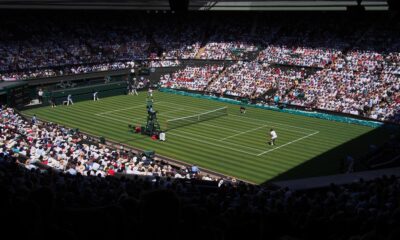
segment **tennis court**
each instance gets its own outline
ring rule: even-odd
[[[239,113],[239,106],[208,100],[157,92],[154,96],[154,109],[158,111],[157,115],[162,129],[166,130],[169,124],[166,142],[155,141],[142,135],[133,133],[129,130],[128,125],[143,125],[146,121],[147,114],[146,107],[146,94],[142,93],[138,96],[119,96],[102,99],[98,102],[88,101],[76,103],[72,106],[60,106],[54,109],[47,107],[33,109],[23,112],[28,115],[36,114],[39,119],[43,119],[71,127],[78,128],[82,131],[146,150],[154,150],[159,154],[225,174],[256,183],[261,183],[275,177],[312,159],[317,159],[326,152],[370,132],[369,142],[360,142],[359,148],[349,148],[333,157],[323,157],[305,171],[289,177],[301,177],[332,174],[340,171],[340,163],[346,154],[350,153],[356,156],[363,153],[370,143],[379,144],[381,139],[388,134],[384,131],[377,131],[368,127],[342,123],[253,108],[248,108],[245,114]],[[277,146],[268,146],[269,131],[272,127],[278,134]],[[223,108],[223,113],[197,122],[198,116],[208,116],[213,114]],[[181,118],[194,120],[189,125],[173,121]]]

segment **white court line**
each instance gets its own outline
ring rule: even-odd
[[[120,111],[127,110],[131,109],[140,108],[147,105],[143,104],[139,104],[141,105],[138,105],[131,107],[119,109],[114,110],[110,111],[102,112],[96,114],[94,114],[99,116],[102,115],[107,114]]]
[[[167,114],[167,113],[171,113],[176,112],[183,111],[186,109],[179,109],[175,110],[163,112],[159,114],[156,115],[160,116],[164,116],[169,117]]]
[[[211,124],[202,122],[196,122],[196,124],[200,124],[205,126],[209,126],[217,128],[231,131],[239,133],[242,132],[231,128],[227,128]],[[190,112],[198,113],[200,114],[201,112],[190,110],[187,109],[187,108],[203,110],[208,110],[209,112],[209,109],[197,108],[198,107],[183,106],[186,107],[182,109],[182,110]],[[167,104],[173,105],[177,105],[181,106],[181,105],[173,103],[163,101],[165,102],[162,103]],[[163,116],[170,117],[176,117],[174,116],[164,115],[163,113]]]
[[[305,136],[295,140],[282,145],[278,147],[276,147],[272,149],[265,151],[257,155],[258,156],[260,156],[264,154],[278,149],[291,144],[304,139],[312,136],[319,133],[319,131],[318,131],[316,132],[315,132],[311,134],[309,134]]]
[[[171,105],[174,105],[187,108],[192,109],[202,110],[209,111],[214,109],[208,109],[196,107],[184,105],[174,103],[166,101],[163,101],[163,103]],[[187,110],[193,112],[197,112],[198,114],[198,111],[195,111]]]
[[[277,123],[269,121],[259,121],[260,123],[267,123],[271,124],[270,127],[273,128],[280,129],[291,132],[304,134],[308,134],[310,132],[301,131],[290,129],[289,129],[286,127],[281,126],[277,126],[275,125],[279,123]],[[254,125],[260,125],[256,123],[252,123],[248,121],[250,120],[243,120],[238,118],[231,121],[237,121],[246,123],[250,123]],[[314,132],[316,131],[314,130],[310,130]],[[232,116],[236,116],[238,115],[234,115]],[[240,117],[239,115],[238,117]],[[268,124],[264,124],[266,125]]]
[[[111,120],[112,120],[128,124],[133,122],[134,121],[130,122],[122,120],[118,119],[120,118],[111,117],[106,115],[102,115],[100,116]],[[132,119],[129,120],[136,120],[132,118]],[[127,119],[126,117],[125,119]]]
[[[127,123],[131,123],[136,121],[137,122],[141,119],[137,118],[136,118],[124,116],[118,115],[118,118],[114,116],[110,116],[106,114],[98,115],[100,114],[95,114],[96,116],[103,117],[109,119],[115,120],[121,122]],[[118,120],[121,119],[125,119],[129,120],[129,122]]]
[[[282,124],[270,121],[260,120],[259,119],[242,116],[237,115],[233,114],[228,114],[228,116],[234,116],[240,118],[245,118],[254,120],[263,123],[270,123],[274,125],[280,125],[288,127],[293,128],[301,129],[314,132],[315,130],[299,127],[293,126],[286,124]],[[299,131],[282,127],[272,126],[270,126],[278,129],[282,129],[286,131],[299,133],[306,134],[309,132]],[[200,122],[196,124],[201,124],[216,127],[221,129],[225,129],[240,133],[241,131],[236,130],[228,128],[224,128],[219,126],[213,125],[208,123],[208,124]],[[186,111],[199,113],[198,112],[198,111],[187,110],[186,108],[202,110],[208,110],[210,109],[199,108],[197,107],[185,106],[183,107],[187,107],[183,109]],[[260,125],[247,121],[248,120],[235,119],[238,121],[255,125]],[[165,104],[182,106],[182,105],[164,101],[163,103]],[[174,117],[172,116],[166,116],[169,117]]]
[[[243,131],[233,135],[220,139],[219,141],[221,141],[231,138],[247,133],[252,132],[257,130],[268,126],[269,125],[265,125],[255,128],[245,131]]]
[[[209,145],[216,145],[214,144],[210,144],[210,142],[208,141],[203,141],[184,136],[181,135],[176,133],[171,133],[170,130],[168,134],[175,135],[187,138],[193,140],[208,144]],[[236,144],[234,143],[226,142],[229,144],[246,148],[258,151],[258,152],[263,150]],[[105,115],[106,116],[101,116],[103,117],[120,122],[128,124],[131,122],[124,121],[117,118],[110,117]],[[221,147],[233,150],[233,149],[235,150],[256,156],[256,154],[242,151],[238,150],[234,148],[230,148],[222,145],[217,145],[220,147]],[[200,136],[198,137],[205,138],[211,140],[218,141],[218,139],[208,137]],[[193,135],[192,133],[184,132],[186,134]],[[127,119],[126,117],[125,119]]]
[[[198,139],[193,138],[183,135],[169,132],[170,135],[174,135],[180,137],[185,138],[190,140],[199,142],[204,143],[208,145],[216,146],[218,147],[227,149],[242,153],[249,154],[254,156],[258,156],[258,155],[251,152],[248,152],[240,150],[237,148],[233,148],[222,145],[214,144],[210,144],[210,142],[209,141],[205,141]],[[259,149],[258,151],[260,151]]]
[[[262,120],[255,118],[247,117],[234,114],[228,114],[228,116],[234,116],[238,118],[242,118],[251,119],[251,120],[260,122],[265,124],[266,123],[270,123],[276,125],[286,126],[292,128],[300,129],[310,131],[308,132],[315,132],[315,130],[301,127],[293,126],[288,124],[278,123],[270,121]],[[205,110],[211,110],[197,107],[188,106],[184,105],[183,107],[192,109]],[[164,104],[177,105],[182,106],[182,105],[166,101],[163,101]],[[302,132],[285,128],[285,130],[295,132],[306,134],[305,132]],[[251,122],[243,120],[242,121],[242,122],[251,123]],[[192,110],[187,110],[190,111]],[[280,127],[275,127],[278,128]]]
[[[251,152],[243,151],[236,148],[233,148],[222,145],[211,143],[211,145],[209,141],[205,141],[198,139],[193,138],[179,134],[170,132],[167,134],[169,134],[181,137],[195,141],[207,144],[208,145],[216,146],[227,149],[232,150],[243,153],[249,154],[255,156],[260,156],[267,153],[275,150],[288,145],[306,138],[316,134],[320,132],[318,131],[300,138],[280,146],[263,152],[259,154],[255,154]],[[107,116],[101,116],[115,121],[116,121],[124,123],[129,123],[129,122],[121,120],[120,119]],[[225,142],[228,144],[234,145],[246,148],[255,150],[260,151],[260,149],[257,149],[241,145],[236,144],[229,142]],[[220,140],[212,138],[201,136],[199,137],[209,139],[211,140],[218,141]],[[184,133],[186,134],[193,135],[193,134],[186,132]]]
[[[133,122],[135,121],[138,122],[139,120],[139,118],[131,118],[126,116],[122,116],[118,115],[118,119],[119,118],[130,120]],[[107,114],[101,114],[103,115],[94,114],[101,117],[105,117],[109,119],[115,119],[115,117],[107,116]],[[174,110],[165,112],[164,114],[174,112],[181,111],[184,109],[179,109],[181,110]],[[144,116],[142,120],[145,120],[145,118]],[[160,115],[164,115],[162,114],[157,114]]]
[[[242,132],[234,129],[228,128],[227,128],[216,125],[211,124],[203,122],[195,122],[195,124],[199,124],[201,125],[213,127],[226,130],[239,133]],[[170,117],[175,117],[173,116],[165,115],[163,116]],[[188,126],[187,124],[186,126]]]
[[[111,113],[125,110],[140,108],[144,106],[147,106],[147,104],[140,104],[138,105],[137,105],[130,107],[118,109],[110,111],[102,112],[95,114],[96,115],[102,115]],[[156,102],[156,104],[163,104],[163,101],[159,101],[161,102]],[[169,108],[171,108],[170,106]]]
[[[224,148],[256,156],[260,156],[267,153],[283,147],[311,136],[320,132],[318,131],[295,140],[280,146],[263,152],[257,155],[258,154],[251,153],[234,148],[227,147],[222,145],[210,144],[209,142],[184,136],[179,134],[169,132],[170,134],[179,136],[196,141],[208,144],[209,145],[215,145]],[[112,120],[117,121],[124,123],[131,123],[126,121],[121,120],[114,117],[106,116],[104,114],[131,109],[138,108],[146,105],[142,104],[132,107],[126,108],[109,111],[95,114],[95,115],[107,118]],[[235,134],[235,136],[243,134],[246,132],[254,131],[261,128],[267,126],[265,125],[261,126],[254,129],[251,129],[244,132],[235,130],[230,128],[226,128],[219,126],[200,122],[197,124],[201,124],[206,126],[210,126],[231,131],[237,132],[239,134]],[[297,127],[285,124],[281,124],[269,121],[260,120],[255,118],[246,117],[233,114],[229,114],[227,115],[235,116],[239,118],[245,118],[264,123],[266,122],[299,129],[310,130],[305,128]],[[196,107],[184,106],[186,108],[164,112],[163,114],[180,111],[199,112],[197,111],[193,111],[186,109],[188,108],[192,109],[205,110],[210,110]],[[225,143],[259,151],[261,150],[241,145],[239,145],[229,142]],[[182,107],[182,105],[169,102],[158,102],[159,104],[175,105]],[[138,119],[119,116],[119,118],[124,118],[131,121],[137,121]],[[214,138],[205,137],[201,136],[201,137],[216,141],[222,141]],[[284,130],[295,132],[304,133],[303,132],[287,129]],[[244,122],[249,123],[249,121],[240,120]],[[172,115],[168,117],[173,117]],[[192,135],[194,134],[186,133]]]
[[[278,123],[270,121],[257,119],[255,118],[248,117],[244,116],[240,116],[235,114],[229,114],[227,115],[234,116],[240,118],[245,118],[260,122],[261,123],[271,123],[277,125],[285,126],[293,128],[301,129],[309,131],[315,132],[315,130],[306,128],[298,127],[286,124]],[[302,133],[305,134],[305,132],[295,131],[297,130],[286,129],[286,130],[294,132]],[[249,121],[241,120],[244,122],[248,122]]]
[[[183,133],[188,134],[193,136],[200,137],[200,138],[212,140],[218,142],[219,140],[220,139],[209,137],[208,137],[200,135],[193,134],[193,133],[180,130],[182,134]],[[247,146],[240,144],[233,143],[231,142],[225,141],[225,143],[236,146],[243,148],[245,148],[257,151],[264,151],[261,149],[255,148]],[[213,145],[213,143],[208,142],[208,145]],[[174,129],[170,131],[175,131],[175,132],[179,129]]]

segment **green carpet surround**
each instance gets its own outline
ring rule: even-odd
[[[278,180],[325,175],[339,173],[342,169],[341,163],[347,154],[351,154],[356,159],[366,154],[371,144],[380,145],[390,133],[387,129],[355,125],[254,108],[248,108],[245,114],[240,113],[239,106],[220,102],[158,92],[154,93],[154,109],[158,111],[158,118],[162,128],[165,129],[167,120],[199,114],[226,106],[229,114],[181,127],[177,127],[166,132],[167,142],[154,141],[150,137],[130,132],[128,125],[144,125],[147,116],[146,105],[146,93],[142,92],[137,96],[119,96],[104,98],[97,102],[89,101],[80,102],[70,106],[45,107],[27,110],[22,113],[29,116],[36,114],[39,119],[55,122],[73,128],[78,128],[82,131],[146,150],[155,150],[157,154],[162,155],[255,183],[260,184],[273,179]],[[273,127],[278,134],[277,145],[273,146],[268,145],[269,131]],[[362,169],[363,165],[358,163],[357,168]]]

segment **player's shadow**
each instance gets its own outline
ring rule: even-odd
[[[371,170],[379,168],[391,167],[400,165],[400,159],[393,162],[387,161],[394,157],[389,153],[396,151],[391,144],[395,141],[400,142],[400,126],[390,124],[386,124],[336,147],[282,173],[271,179],[265,181],[263,184],[267,184],[272,182],[322,176],[344,173],[348,170],[348,163],[345,158],[350,155],[354,160],[354,171],[362,171]]]

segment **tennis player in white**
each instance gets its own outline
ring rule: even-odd
[[[73,105],[72,96],[70,93],[67,97],[67,106],[71,105],[69,104]]]
[[[274,129],[271,128],[270,131],[270,140],[269,144],[272,146],[275,145],[275,142],[278,136],[277,135],[277,134]]]
[[[93,101],[98,101],[99,100],[98,96],[98,92],[97,91],[93,93]]]

